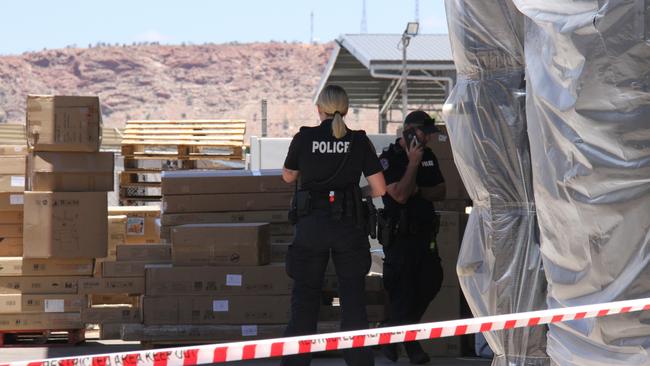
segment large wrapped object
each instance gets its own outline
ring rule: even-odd
[[[532,176],[525,112],[523,36],[523,17],[509,0],[447,0],[446,5],[450,36],[457,73],[457,84],[447,101],[444,110],[456,163],[474,204],[462,245],[457,268],[462,289],[475,316],[493,315],[544,309],[546,284],[542,269],[532,185]],[[495,354],[493,365],[547,365],[545,326],[484,333]]]
[[[525,37],[527,76],[527,110],[536,203],[541,235],[541,244],[548,286],[548,305],[554,308],[647,297],[650,293],[650,113],[650,2],[642,0],[515,0],[516,5],[528,18]],[[561,365],[650,365],[650,315],[644,312],[555,324],[550,326],[548,337],[548,352],[554,363]]]

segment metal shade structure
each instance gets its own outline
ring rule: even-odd
[[[314,96],[314,103],[324,87],[330,84],[340,85],[346,90],[350,99],[350,106],[356,108],[377,108],[379,112],[379,132],[385,132],[388,121],[388,112],[400,107],[401,92],[402,51],[398,46],[401,42],[402,34],[347,34],[339,37]],[[451,53],[449,38],[447,34],[420,34],[410,40],[406,69],[408,73],[408,100],[410,109],[421,108],[428,110],[440,110],[455,81],[455,69]]]

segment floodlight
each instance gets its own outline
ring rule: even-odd
[[[404,32],[406,35],[411,36],[416,36],[418,33],[419,27],[419,23],[417,22],[409,22],[407,25],[406,29]]]

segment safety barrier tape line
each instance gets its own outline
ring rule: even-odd
[[[408,341],[430,339],[501,330],[601,317],[610,315],[650,310],[650,298],[640,299],[564,308],[457,320],[324,334],[254,341],[171,348],[143,351],[81,356],[30,361],[0,363],[0,366],[188,366],[265,358],[378,345]]]

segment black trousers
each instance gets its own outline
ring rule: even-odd
[[[431,251],[430,246],[432,235],[429,231],[422,233],[396,236],[395,243],[388,248],[384,248],[385,257],[383,274],[384,278],[384,284],[389,296],[390,304],[388,325],[401,325],[418,323],[432,300],[440,290],[443,279],[443,271],[437,251]]]
[[[365,278],[370,268],[371,261],[367,235],[348,220],[334,220],[327,210],[313,210],[308,216],[300,218],[296,226],[295,237],[287,255],[286,265],[287,273],[294,281],[291,305],[291,319],[285,332],[286,336],[317,334],[317,322],[321,302],[324,274],[331,254],[335,267],[338,280],[342,314],[341,321],[341,330],[354,330],[368,328],[365,298]],[[374,366],[374,357],[370,348],[349,349],[343,352],[346,363],[351,366]],[[292,366],[297,365],[309,365],[311,361],[311,354],[283,357],[282,365]]]

